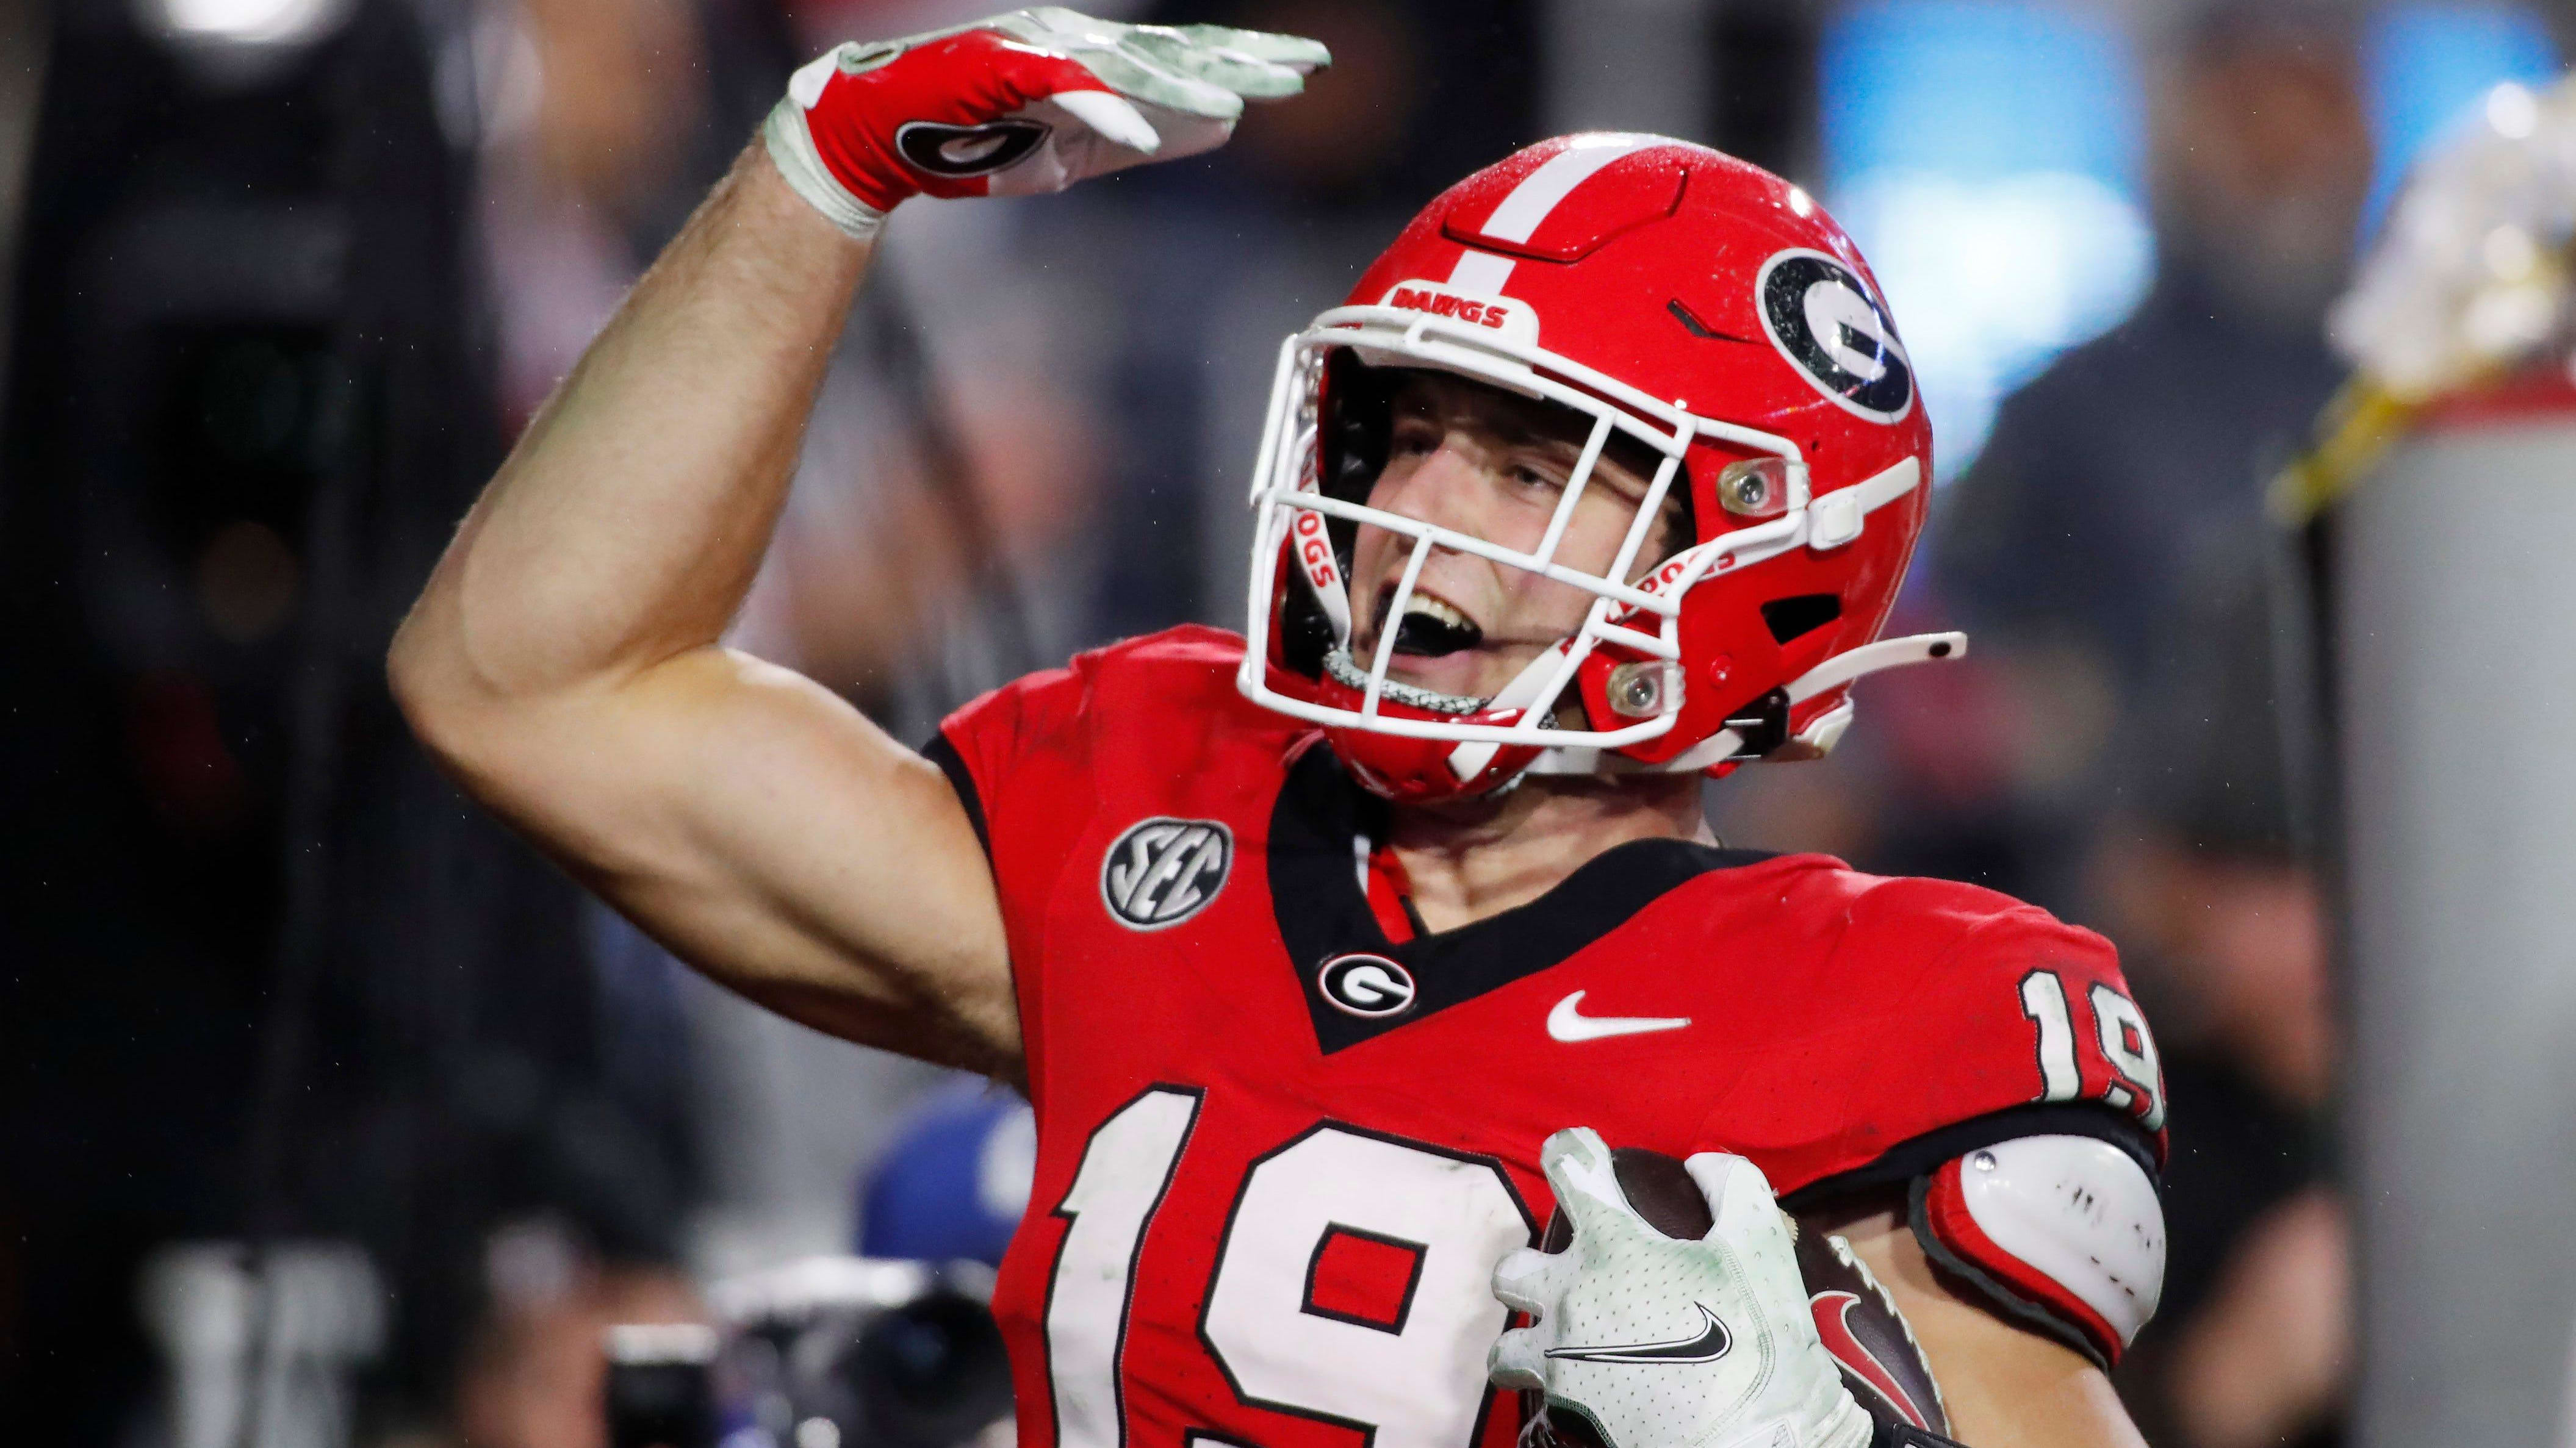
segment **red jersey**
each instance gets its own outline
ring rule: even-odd
[[[1001,1271],[994,1304],[1013,1357],[1022,1448],[1184,1448],[1196,1439],[1277,1448],[1506,1448],[1517,1410],[1484,1380],[1485,1353],[1506,1319],[1487,1282],[1501,1254],[1534,1243],[1553,1206],[1536,1160],[1542,1140],[1567,1125],[1676,1156],[1717,1148],[1749,1156],[1793,1205],[1841,1191],[1900,1186],[1975,1147],[2043,1131],[2104,1136],[2145,1160],[2161,1151],[2162,1100],[2151,1049],[2106,941],[1995,893],[1956,883],[1866,876],[1820,854],[1770,855],[1657,838],[1604,851],[1538,900],[1458,929],[1416,937],[1389,888],[1381,804],[1349,784],[1310,727],[1242,702],[1232,683],[1241,641],[1216,630],[1185,628],[1112,646],[984,697],[948,719],[933,749],[986,838],[1006,925],[1040,1142],[1030,1206]]]

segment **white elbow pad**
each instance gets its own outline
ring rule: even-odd
[[[1953,1159],[1915,1185],[1912,1217],[1917,1235],[1934,1262],[1980,1291],[2007,1314],[2073,1344],[2106,1367],[2114,1363],[2156,1309],[2162,1286],[2166,1239],[2159,1195],[2153,1180],[2132,1156],[2107,1141],[2080,1135],[2037,1135],[2005,1141]]]

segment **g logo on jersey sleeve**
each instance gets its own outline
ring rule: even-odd
[[[1139,931],[1157,930],[1181,923],[1197,913],[1222,890],[1230,869],[1233,842],[1229,828],[1221,822],[1157,817],[1139,822],[1123,833],[1104,856],[1100,892],[1105,906],[1119,922]]]
[[[1895,423],[1908,413],[1915,397],[1910,362],[1885,304],[1860,276],[1840,260],[1810,249],[1788,249],[1769,257],[1754,281],[1757,307],[1770,340],[1820,392],[1846,410],[1878,423]]]

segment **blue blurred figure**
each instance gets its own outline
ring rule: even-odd
[[[928,1093],[910,1112],[889,1146],[861,1176],[856,1252],[864,1257],[933,1260],[973,1260],[997,1267],[1028,1202],[1037,1142],[1029,1104],[977,1080]]]

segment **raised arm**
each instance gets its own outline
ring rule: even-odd
[[[831,1033],[985,1071],[1008,1071],[1018,1049],[998,908],[973,832],[942,776],[818,684],[716,644],[755,574],[797,458],[802,425],[871,248],[833,228],[756,152],[747,154],[644,280],[528,431],[468,517],[396,640],[390,666],[396,693],[420,738],[469,791],[689,962],[754,999]]]
[[[1020,1040],[995,890],[972,827],[940,772],[877,729],[826,688],[717,643],[753,578],[785,495],[808,411],[885,211],[908,195],[1048,190],[1141,159],[1201,151],[1226,139],[1244,95],[1289,95],[1322,53],[1308,42],[1218,30],[1146,31],[1037,10],[909,41],[844,46],[802,70],[769,127],[651,270],[526,433],[469,515],[396,639],[389,667],[396,695],[419,737],[465,788],[699,970],[788,1016],[849,1039],[1002,1076],[1019,1073]]]

